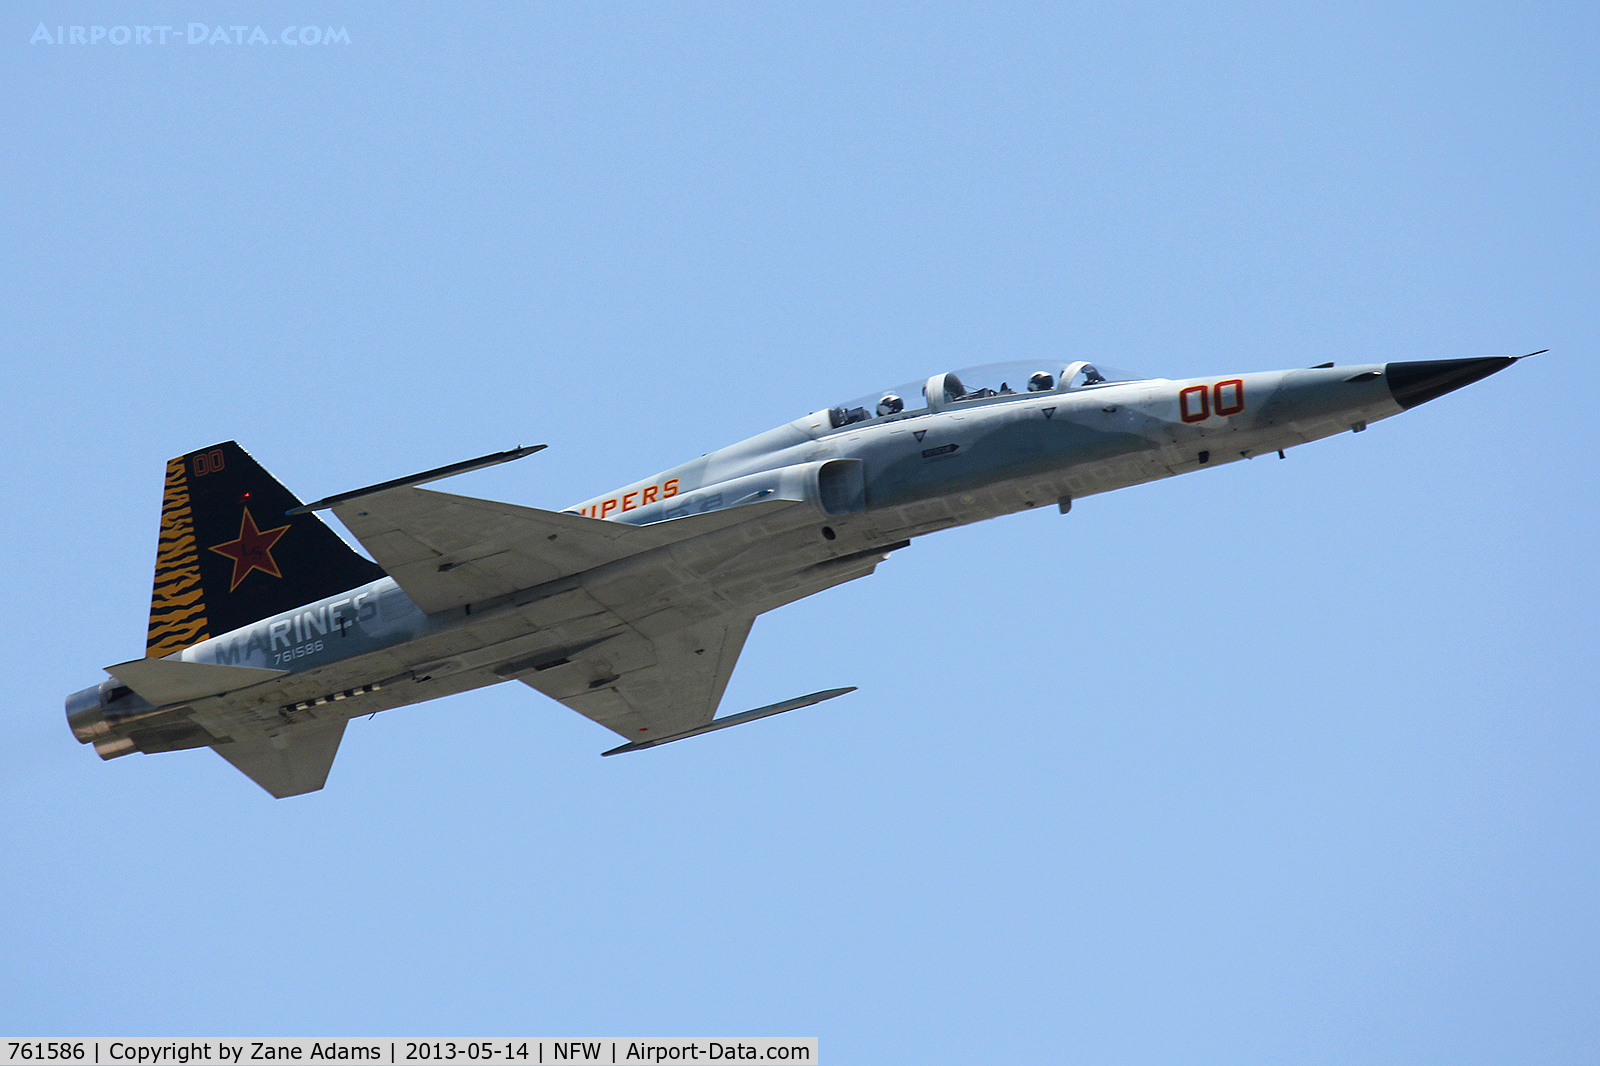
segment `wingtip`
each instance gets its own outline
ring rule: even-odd
[[[602,757],[651,748],[782,713],[816,704],[857,690],[856,685],[819,691],[752,710],[716,719],[704,725],[675,734],[641,741],[633,741],[602,752]]]
[[[328,497],[293,508],[284,513],[293,516],[331,508],[364,496],[391,489],[414,486],[516,460],[547,448],[546,443],[530,446],[523,446],[440,467]]]

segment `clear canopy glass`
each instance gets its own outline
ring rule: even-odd
[[[1071,391],[1130,381],[1147,380],[1147,376],[1084,360],[1065,362],[1040,359],[985,364],[942,374],[861,396],[829,409],[829,422],[834,429],[880,418],[905,417],[982,401],[995,402],[1000,399],[1053,391]]]

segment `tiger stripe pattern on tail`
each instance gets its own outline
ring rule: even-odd
[[[209,638],[209,633],[186,469],[185,457],[177,457],[168,462],[156,562],[146,653],[148,658],[160,658]]]

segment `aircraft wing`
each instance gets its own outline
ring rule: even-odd
[[[751,512],[793,506],[792,501],[762,501],[645,526],[637,526],[429,490],[405,487],[374,493],[335,505],[332,510],[423,612],[434,613],[532,587],[755,517]]]
[[[572,649],[556,662],[518,663],[519,671],[511,675],[632,742],[620,751],[702,730],[712,722],[755,617],[784,603],[871,573],[887,551],[904,546],[898,543],[821,570],[787,591],[706,618],[702,608],[688,605],[630,619],[625,627],[585,646]],[[732,723],[828,699],[852,690],[837,689],[715,721]]]
[[[331,508],[410,598],[425,612],[433,613],[527,589],[797,505],[793,500],[771,499],[640,526],[409,487],[395,487],[336,502]],[[711,723],[756,615],[813,589],[796,589],[770,601],[714,607],[693,597],[648,603],[626,600],[594,605],[611,618],[605,632],[562,651],[558,659],[530,658],[496,670],[502,677],[518,679],[634,743],[675,736]],[[807,583],[820,588],[869,573],[878,560],[875,556],[817,575]]]
[[[753,616],[725,616],[646,637],[631,628],[570,658],[572,662],[522,673],[518,679],[633,742],[674,735],[709,723],[717,709],[754,620]]]
[[[362,497],[332,510],[423,612],[432,613],[534,586],[626,556],[640,550],[627,543],[636,527],[417,488],[400,488]]]

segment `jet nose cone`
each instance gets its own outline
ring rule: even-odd
[[[1517,359],[1513,357],[1481,357],[1477,358],[1397,362],[1387,363],[1385,370],[1386,380],[1395,402],[1404,409],[1409,409],[1489,376],[1513,364]]]

